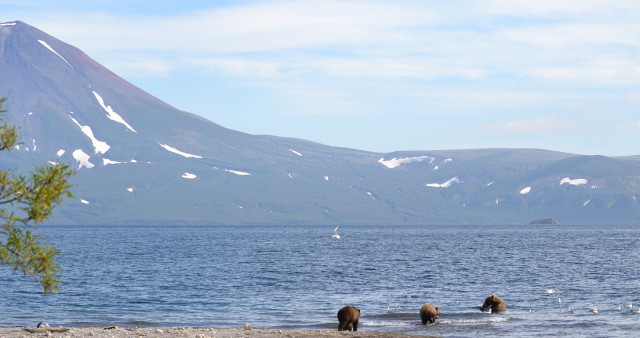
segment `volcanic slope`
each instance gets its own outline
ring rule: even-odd
[[[384,154],[327,146],[299,139],[252,135],[228,129],[196,115],[179,110],[139,89],[102,66],[76,48],[22,22],[0,23],[0,97],[7,97],[5,121],[20,126],[21,145],[9,153],[0,155],[0,165],[22,172],[42,163],[69,162],[77,172],[72,181],[75,198],[58,207],[51,223],[69,224],[464,224],[527,223],[534,218],[553,217],[564,223],[632,223],[639,219],[640,167],[639,157],[619,158],[589,157],[536,149],[491,149],[439,151],[407,151]]]

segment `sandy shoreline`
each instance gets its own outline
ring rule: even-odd
[[[331,330],[299,330],[277,329],[230,329],[208,328],[184,328],[180,327],[168,328],[121,328],[117,327],[105,328],[70,328],[63,332],[50,332],[43,328],[40,332],[30,333],[24,328],[16,327],[14,328],[0,328],[0,338],[19,337],[96,337],[100,338],[115,337],[191,337],[195,338],[216,337],[227,337],[232,338],[251,337],[262,338],[295,337],[305,338],[316,337],[417,337],[423,338],[426,336],[410,335],[405,335],[398,333],[392,333],[369,331],[362,331],[354,332]],[[53,331],[63,331],[59,328],[49,328]]]

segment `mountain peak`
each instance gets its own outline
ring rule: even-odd
[[[36,164],[59,161],[69,163],[78,171],[72,182],[75,200],[65,202],[56,212],[55,223],[72,224],[192,223],[203,224],[403,224],[528,223],[531,219],[553,217],[563,224],[600,222],[603,218],[618,223],[636,222],[640,215],[639,161],[579,157],[569,154],[540,150],[493,149],[449,151],[401,151],[383,154],[327,146],[303,140],[251,135],[227,129],[203,118],[177,109],[152,96],[113,73],[78,49],[20,21],[0,23],[0,97],[7,97],[5,120],[20,127],[21,144],[16,150],[0,157],[0,165],[25,170]],[[617,168],[612,175],[607,168]]]

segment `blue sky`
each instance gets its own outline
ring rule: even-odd
[[[177,108],[198,114],[226,127],[249,133],[301,138],[330,145],[374,151],[463,149],[496,147],[548,149],[583,154],[640,155],[640,1],[577,0],[384,1],[288,1],[284,0],[246,1],[36,1],[0,0],[0,22],[21,20],[79,48],[112,71]]]

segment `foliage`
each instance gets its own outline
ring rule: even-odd
[[[19,271],[34,278],[42,284],[45,294],[59,289],[60,279],[56,272],[60,270],[54,257],[59,253],[51,247],[40,243],[41,237],[32,232],[36,225],[43,222],[50,217],[54,207],[62,202],[63,197],[72,197],[68,180],[73,173],[69,166],[58,163],[54,165],[47,165],[37,168],[28,175],[17,175],[8,170],[0,168],[0,221],[0,229],[0,264],[13,266],[14,271]],[[0,126],[0,151],[11,151],[18,144],[18,134],[15,127],[8,126],[6,122]],[[2,104],[7,100],[3,97],[0,101],[0,123],[3,119]]]

